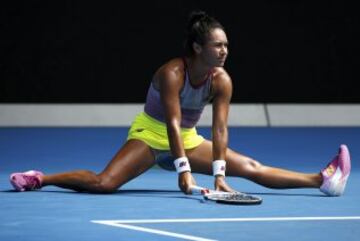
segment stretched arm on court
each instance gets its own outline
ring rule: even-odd
[[[213,118],[212,131],[213,153],[213,173],[215,177],[215,189],[223,191],[234,191],[225,183],[226,157],[226,151],[228,144],[228,133],[227,122],[228,118],[229,106],[232,94],[232,83],[229,75],[224,71],[226,70],[221,69],[220,73],[214,76],[213,85],[213,91],[214,95],[213,104]],[[219,174],[216,174],[217,170]]]
[[[194,179],[191,174],[190,168],[190,164],[187,159],[181,135],[181,112],[179,94],[182,88],[183,84],[183,80],[181,74],[177,73],[177,71],[169,68],[169,67],[159,71],[159,79],[160,93],[162,104],[164,108],[167,129],[170,147],[171,152],[173,156],[178,163],[179,164],[175,164],[178,170],[179,167],[183,168],[178,172],[179,177],[178,182],[179,188],[185,193],[190,193],[190,186],[195,183]]]

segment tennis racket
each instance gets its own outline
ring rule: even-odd
[[[254,196],[249,194],[238,192],[229,192],[217,191],[197,186],[193,185],[191,189],[193,195],[202,195],[205,200],[208,201],[212,201],[218,203],[228,204],[239,205],[257,205],[262,203],[262,198],[257,196]]]

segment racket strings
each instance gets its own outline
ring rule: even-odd
[[[234,202],[235,203],[256,203],[261,202],[261,199],[258,197],[250,195],[243,193],[215,193],[207,195],[204,197],[209,200],[224,202],[230,203]]]
[[[253,195],[240,192],[229,192],[217,191],[200,187],[197,186],[193,186],[191,190],[193,194],[201,194],[204,198],[205,200],[214,201],[218,203],[235,204],[244,205],[249,204],[261,204],[262,202],[262,198],[257,196],[253,196]]]
[[[210,197],[219,199],[228,200],[250,200],[255,199],[254,197],[243,193],[224,193],[220,194],[213,194],[207,195]]]

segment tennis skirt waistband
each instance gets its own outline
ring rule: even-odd
[[[148,145],[153,149],[162,150],[170,150],[170,147],[168,139],[166,124],[155,119],[150,116],[144,112],[140,112],[135,118],[129,130],[127,140],[136,139],[144,141]],[[200,145],[204,140],[202,136],[197,134],[196,127],[192,128],[181,128],[181,134],[184,144],[184,149],[191,149],[196,147]]]

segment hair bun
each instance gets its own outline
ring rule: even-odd
[[[193,45],[194,42],[201,45],[205,44],[209,35],[213,29],[218,28],[224,30],[223,26],[214,18],[209,15],[206,12],[199,10],[195,11],[192,11],[189,15],[187,26],[185,32],[185,36],[186,34],[184,45],[185,47],[186,55],[190,56],[194,54]]]
[[[190,13],[189,18],[189,22],[188,20],[189,26],[191,26],[200,21],[206,20],[209,16],[203,11],[194,11]]]

